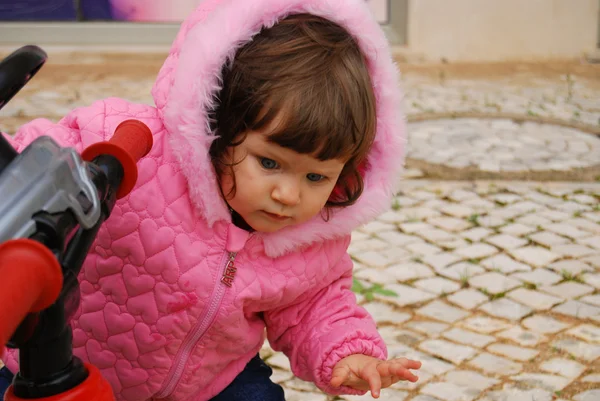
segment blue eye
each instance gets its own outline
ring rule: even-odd
[[[322,175],[314,173],[308,173],[307,176],[308,180],[314,182],[318,182],[324,179],[325,177]]]
[[[264,158],[264,157],[260,159],[260,162],[263,168],[268,169],[274,169],[278,167],[278,163],[273,160],[268,158]]]

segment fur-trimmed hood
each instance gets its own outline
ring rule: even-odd
[[[401,96],[398,79],[398,72],[392,59],[388,43],[381,28],[372,15],[365,0],[204,0],[184,23],[160,72],[152,92],[157,107],[169,132],[171,145],[189,183],[190,197],[197,210],[211,226],[219,220],[231,221],[231,216],[218,188],[217,180],[209,155],[209,148],[215,136],[209,125],[208,113],[214,106],[214,96],[220,89],[222,66],[233,58],[237,50],[246,43],[264,27],[269,27],[290,14],[308,13],[328,19],[342,26],[354,36],[367,60],[376,98],[377,116],[377,135],[368,159],[369,168],[364,175],[364,193],[354,205],[335,212],[326,223],[320,215],[302,225],[289,227],[272,234],[258,233],[263,239],[267,255],[275,257],[309,244],[346,235],[359,226],[368,222],[389,207],[403,163],[406,127],[401,107]]]

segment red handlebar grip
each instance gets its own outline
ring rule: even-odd
[[[118,125],[112,138],[108,141],[94,144],[84,150],[81,155],[83,160],[90,161],[100,155],[110,155],[118,159],[122,166],[124,171],[123,179],[117,193],[117,198],[119,199],[127,195],[133,188],[137,180],[137,161],[149,153],[153,144],[153,138],[150,130],[143,122],[136,120],[127,120]]]
[[[50,250],[40,243],[29,239],[16,239],[0,244],[0,276],[5,284],[0,291],[0,348],[4,347],[22,321],[29,313],[41,311],[54,303],[59,296],[63,283],[63,277],[61,267],[54,255]]]

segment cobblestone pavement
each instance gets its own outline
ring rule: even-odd
[[[350,251],[355,261],[359,300],[375,317],[389,346],[391,355],[412,357],[424,361],[417,384],[399,384],[381,395],[384,400],[447,401],[538,401],[559,399],[581,401],[600,400],[600,267],[600,184],[547,184],[516,182],[436,182],[417,180],[407,181],[388,212],[354,233]],[[307,384],[292,378],[287,360],[280,354],[274,354],[268,361],[277,368],[276,377],[283,382],[290,395],[289,400],[331,400]],[[371,397],[341,397],[350,401]],[[266,347],[264,356],[273,353]]]
[[[350,250],[356,264],[355,288],[359,301],[374,315],[389,346],[391,356],[413,357],[423,362],[418,384],[400,383],[382,393],[382,401],[600,401],[600,181],[600,139],[593,134],[600,131],[600,101],[597,68],[578,76],[581,66],[567,66],[540,73],[531,66],[523,76],[521,66],[491,78],[454,74],[442,68],[410,66],[402,78],[406,93],[405,108],[410,120],[407,165],[400,192],[385,215],[355,232]],[[142,103],[151,103],[149,92],[160,62],[151,58],[142,64],[119,62],[99,65],[93,59],[70,65],[48,65],[0,114],[0,128],[10,132],[33,117],[42,116],[56,120],[73,108],[107,96],[118,96]],[[286,358],[266,345],[261,352],[275,369],[274,379],[284,385],[288,401],[363,400],[371,397],[329,397],[292,375]]]

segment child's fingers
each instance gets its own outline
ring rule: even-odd
[[[391,361],[392,362],[396,363],[400,363],[404,368],[409,369],[420,369],[422,364],[420,361],[413,360],[405,358],[398,358]]]
[[[333,368],[332,377],[330,384],[334,387],[339,387],[349,378],[350,374],[350,369],[347,365],[343,365],[343,366]]]
[[[381,387],[381,378],[376,364],[370,364],[366,366],[361,372],[360,377],[367,382],[368,382],[373,398],[379,398]]]
[[[418,380],[418,376],[414,374],[408,369],[398,364],[394,364],[389,368],[390,372],[390,375],[399,377],[403,380],[407,380],[412,382],[416,382]]]
[[[387,362],[379,364],[378,369],[379,372],[382,377],[396,376],[403,380],[408,380],[414,382],[418,380],[418,377],[405,367],[401,361],[387,361]]]

